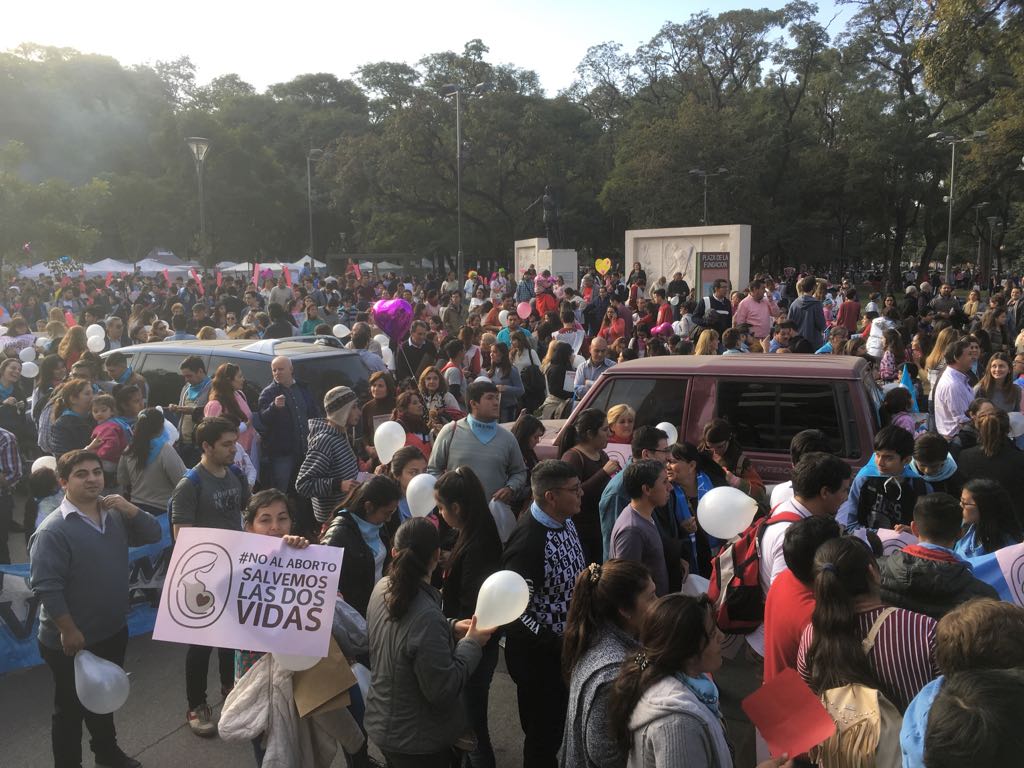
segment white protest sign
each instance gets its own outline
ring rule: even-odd
[[[314,545],[302,550],[289,546],[276,537],[208,528],[184,528],[179,532],[165,578],[153,635],[154,639],[206,646],[319,657],[327,657],[343,553],[341,548]]]
[[[625,444],[609,443],[605,448],[605,452],[610,459],[617,460],[623,469],[632,461],[631,444]]]

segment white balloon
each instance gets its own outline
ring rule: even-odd
[[[499,322],[503,327],[508,327],[509,311],[504,309],[500,311],[498,316]]]
[[[51,341],[49,337],[40,335],[35,338],[34,345],[41,349],[46,349],[50,345]]]
[[[122,668],[116,664],[83,650],[77,653],[74,660],[76,692],[81,703],[88,710],[97,714],[109,714],[119,709],[127,700],[130,690],[129,678]]]
[[[581,355],[575,354],[573,360],[573,367],[578,368],[586,363],[585,359]]]
[[[502,570],[494,573],[484,581],[478,593],[476,608],[477,626],[482,629],[502,626],[516,620],[526,608],[529,602],[529,588],[522,576],[514,571]]]
[[[22,369],[22,377],[27,378],[34,378],[38,375],[39,371],[38,365],[34,362],[23,362]]]
[[[86,333],[88,338],[97,337],[97,336],[101,338],[105,336],[105,330],[102,325],[96,324],[92,324],[86,328]]]
[[[388,336],[382,333],[379,333],[372,338],[380,345],[382,349],[386,347],[390,347],[390,340]]]
[[[334,326],[332,330],[334,335],[339,338],[347,337],[351,335],[351,331],[346,325],[339,323]]]
[[[164,432],[167,436],[170,444],[173,445],[178,441],[180,434],[176,426],[165,418],[164,428]]]
[[[87,343],[87,347],[90,351],[98,353],[104,349],[106,342],[105,338],[102,336],[95,336],[95,335],[88,338]]]
[[[431,474],[424,473],[416,476],[408,483],[406,494],[406,499],[413,517],[426,517],[436,506],[434,495],[434,489],[437,479]]]
[[[374,434],[374,446],[379,458],[382,463],[389,463],[397,451],[405,445],[406,439],[406,432],[402,425],[394,421],[385,421],[378,426]]]
[[[301,671],[309,669],[317,664],[321,659],[320,657],[275,653],[272,654],[274,659],[280,667],[292,671]]]
[[[0,336],[4,336],[7,335],[8,331],[8,327],[4,325],[0,325]]]
[[[1008,414],[1010,425],[1010,435],[1014,438],[1020,437],[1024,432],[1024,414],[1017,412],[1012,412]]]
[[[19,353],[19,359],[24,362],[30,362],[34,360],[36,356],[36,350],[32,347],[24,347]]]
[[[56,470],[57,463],[55,456],[43,456],[36,459],[31,466],[31,472],[33,473],[41,469],[47,469]]]
[[[675,426],[668,422],[662,422],[656,425],[656,428],[666,433],[668,437],[668,441],[670,445],[675,444],[678,439],[678,431]]]
[[[473,383],[482,382],[491,382],[491,379],[485,375],[480,375],[476,379],[475,378]]]
[[[679,296],[673,296],[670,300],[670,304],[673,306],[677,306],[679,303]]]
[[[729,486],[715,487],[706,493],[698,502],[697,517],[700,526],[710,535],[722,540],[729,540],[738,535],[751,525],[757,510],[757,503],[743,491]]]
[[[395,358],[393,350],[389,347],[382,347],[382,359],[387,367],[391,370],[395,370]]]

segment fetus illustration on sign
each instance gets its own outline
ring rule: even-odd
[[[169,612],[173,620],[180,625],[195,628],[208,626],[216,622],[225,609],[231,584],[232,569],[230,556],[224,548],[215,544],[204,543],[193,546],[179,562],[169,580],[165,583]]]

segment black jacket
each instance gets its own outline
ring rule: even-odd
[[[955,607],[975,597],[987,597],[999,599],[994,588],[974,577],[968,564],[962,561],[952,562],[920,556],[903,549],[879,561],[881,576],[881,599],[885,604],[903,608],[928,615],[938,620]]]
[[[324,415],[321,408],[306,385],[296,380],[289,389],[273,381],[261,392],[256,411],[259,415],[264,454],[269,457],[292,455],[296,466],[300,466],[308,446],[309,420]],[[285,395],[288,402],[284,408],[278,408],[273,404],[278,395]]]
[[[365,617],[369,601],[375,583],[375,569],[374,554],[363,538],[360,529],[347,511],[342,511],[333,520],[321,540],[326,545],[344,548],[344,555],[339,582],[339,590],[345,601]],[[382,572],[387,572],[387,567],[390,560],[390,550],[381,529],[381,540],[385,550],[385,559]]]
[[[1009,492],[1014,504],[1014,512],[1019,523],[1024,521],[1024,494],[1019,492],[1021,479],[1024,475],[1024,451],[1019,450],[1007,440],[1006,446],[992,457],[987,457],[980,446],[968,447],[957,456],[958,471],[970,479],[985,478],[997,481]]]
[[[485,524],[455,559],[449,562],[447,575],[444,580],[442,589],[443,611],[446,617],[457,620],[471,617],[475,611],[477,597],[480,587],[489,576],[499,569],[502,555],[502,547],[500,539],[489,510],[482,510],[489,519],[490,525]]]

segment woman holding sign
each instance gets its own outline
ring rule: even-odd
[[[481,659],[482,649],[489,641],[494,629],[477,629],[475,618],[450,623],[442,611],[440,594],[428,582],[440,559],[440,543],[437,530],[429,521],[416,517],[403,523],[396,535],[388,575],[373,589],[367,614],[372,676],[365,716],[366,734],[380,748],[391,768],[450,768],[454,744],[465,731],[466,720],[461,697]]]

